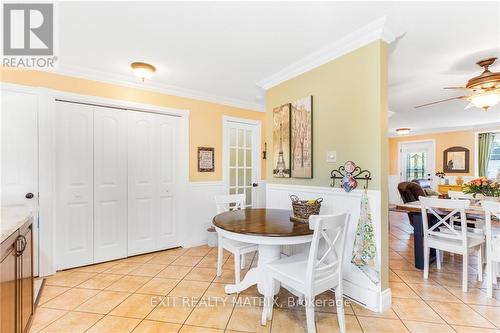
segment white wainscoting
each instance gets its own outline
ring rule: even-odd
[[[398,191],[398,185],[400,182],[400,177],[397,175],[389,175],[388,178],[389,198],[389,203],[392,204],[397,204],[402,203],[400,195]]]
[[[321,210],[321,214],[330,214],[336,212],[348,210],[351,214],[351,219],[347,238],[346,257],[343,267],[344,273],[344,283],[345,295],[360,304],[371,310],[380,312],[391,307],[390,296],[390,289],[382,290],[380,286],[374,283],[362,272],[350,262],[352,253],[353,245],[360,213],[360,201],[363,190],[354,190],[349,193],[339,188],[307,186],[272,184],[267,184],[266,189],[266,208],[291,209],[290,195],[294,194],[301,198],[308,199],[312,199],[320,197],[324,199]],[[370,190],[368,192],[377,245],[378,259],[377,265],[380,267],[381,250],[381,238],[382,232],[388,233],[388,230],[381,230],[381,195],[380,191]]]
[[[227,194],[227,184],[223,181],[210,181],[208,182],[189,182],[187,191],[183,208],[186,212],[186,217],[184,225],[184,236],[181,243],[183,247],[191,247],[206,244],[207,238],[206,229],[212,225],[212,218],[216,215],[215,196]],[[254,189],[254,203],[253,207],[258,208],[265,207],[265,203],[266,185],[265,181],[258,181],[259,186]]]

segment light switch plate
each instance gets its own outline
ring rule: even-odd
[[[326,154],[326,162],[331,163],[333,163],[337,161],[336,151],[328,151]]]

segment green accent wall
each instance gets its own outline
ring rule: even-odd
[[[388,286],[388,149],[387,126],[388,118],[387,95],[388,88],[387,68],[388,46],[384,41],[376,41],[369,44],[269,89],[266,96],[267,138],[268,145],[267,182],[293,185],[330,186],[330,171],[339,167],[347,160],[351,160],[364,169],[370,170],[373,178],[368,189],[381,191],[382,203],[382,275],[383,289]],[[275,107],[292,102],[308,95],[313,95],[313,179],[274,178],[272,171],[274,166],[272,136],[272,111]],[[326,151],[337,151],[337,163],[326,162]]]

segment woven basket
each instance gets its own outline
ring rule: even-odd
[[[293,221],[301,222],[303,223],[307,223],[310,215],[318,215],[320,211],[321,205],[323,198],[314,199],[314,203],[309,203],[310,200],[301,200],[295,195],[291,195],[290,198],[292,202],[293,214],[294,215],[289,218]]]

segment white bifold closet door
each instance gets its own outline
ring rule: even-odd
[[[56,102],[56,187],[57,196],[56,201],[56,260],[58,268],[67,268],[91,264],[94,262],[93,255],[94,251],[93,196],[94,158],[93,149],[93,106],[70,103]]]
[[[57,136],[56,154],[57,158],[57,199],[56,206],[57,226],[57,257],[58,268],[68,268],[125,257],[127,256],[127,111],[67,102],[57,102],[56,120]]]
[[[128,142],[129,167],[128,178],[128,254],[131,255],[178,246],[178,240],[176,236],[175,211],[178,190],[175,184],[175,174],[178,161],[178,139],[179,118],[152,113],[138,112],[130,112],[128,116],[129,131]]]
[[[101,107],[94,107],[94,262],[99,262],[126,257],[127,253],[127,131],[127,111]]]

